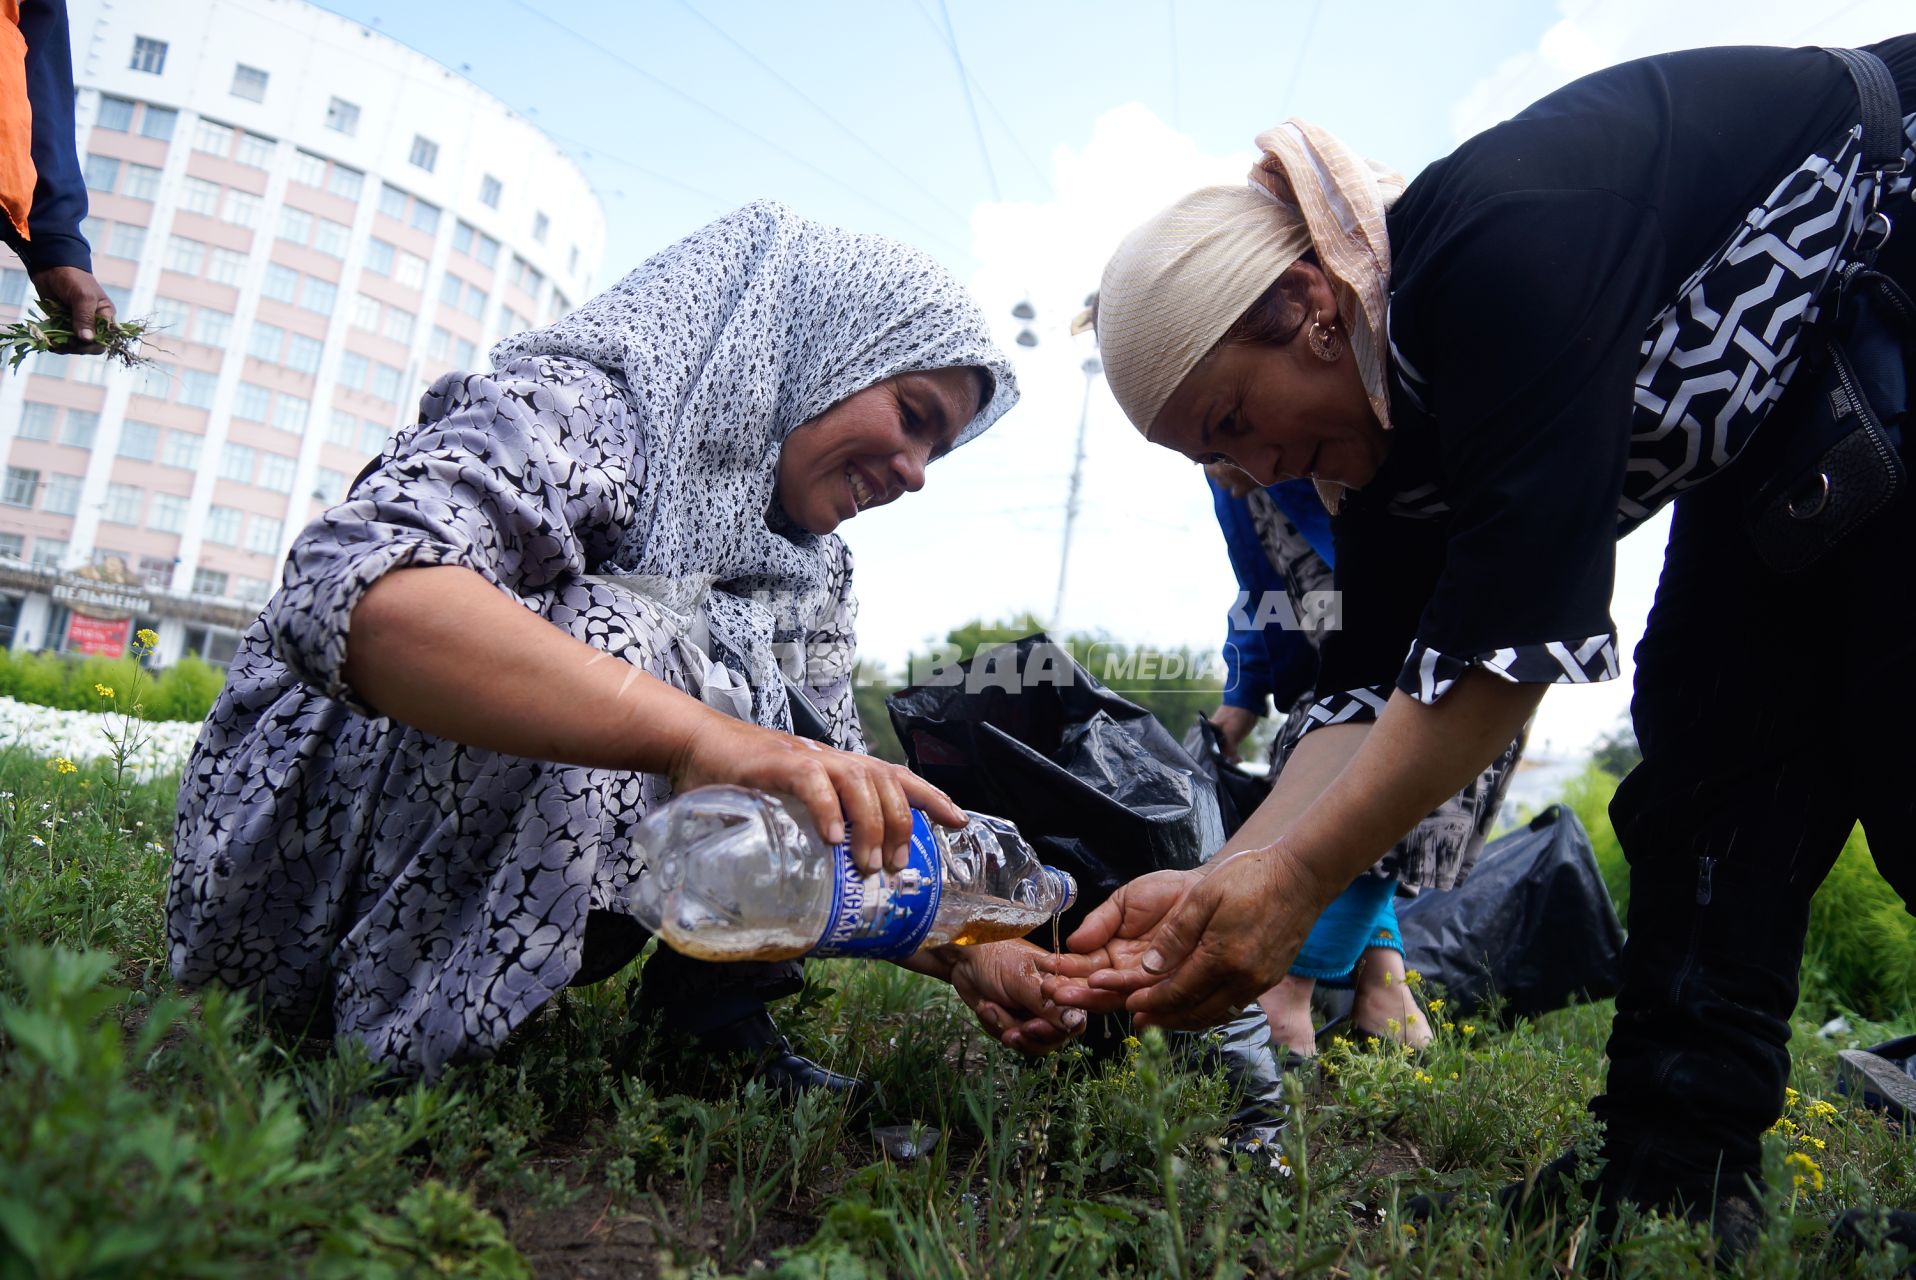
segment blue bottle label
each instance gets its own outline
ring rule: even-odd
[[[942,876],[938,850],[928,818],[914,809],[909,861],[904,871],[867,877],[861,876],[851,859],[848,843],[834,847],[837,868],[831,916],[820,941],[810,954],[820,957],[902,958],[919,950],[935,921],[942,894]]]

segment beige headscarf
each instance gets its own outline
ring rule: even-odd
[[[1141,432],[1147,432],[1173,391],[1276,278],[1310,249],[1333,282],[1340,320],[1374,411],[1386,430],[1391,426],[1385,378],[1386,312],[1391,259],[1383,214],[1404,190],[1404,179],[1394,171],[1358,156],[1327,131],[1295,118],[1257,136],[1261,157],[1245,186],[1212,186],[1192,192],[1126,236],[1104,270],[1096,306],[1096,326],[1106,378],[1122,410]],[[1332,508],[1339,486],[1319,486]]]

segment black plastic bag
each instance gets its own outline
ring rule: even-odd
[[[1222,845],[1225,836],[1215,785],[1160,723],[1144,709],[1111,692],[1041,633],[979,652],[937,681],[905,689],[888,699],[888,708],[911,769],[946,791],[959,805],[1013,821],[1045,862],[1072,873],[1079,884],[1079,900],[1061,923],[1066,933],[1125,882],[1154,870],[1194,868]]]
[[[1224,832],[1227,840],[1269,795],[1273,785],[1270,776],[1252,773],[1225,758],[1222,731],[1203,716],[1197,716],[1192,729],[1185,736],[1182,746],[1217,789]]]
[[[1492,841],[1463,885],[1448,891],[1427,890],[1396,905],[1407,967],[1445,988],[1452,1016],[1482,1012],[1493,996],[1500,998],[1505,1021],[1552,1011],[1577,1000],[1593,1000],[1615,995],[1620,982],[1623,929],[1600,874],[1587,834],[1572,811],[1552,805],[1523,828]]]

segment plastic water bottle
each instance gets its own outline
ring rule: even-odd
[[[738,786],[714,785],[677,796],[642,820],[633,838],[645,865],[627,892],[631,914],[673,948],[687,955],[718,961],[773,960],[807,955],[897,958],[940,944],[973,944],[1021,936],[1067,909],[1076,898],[1076,884],[1067,873],[1042,865],[1011,823],[976,813],[962,830],[944,830],[914,810],[909,865],[897,873],[858,874],[846,844],[833,845],[820,836],[804,804]]]

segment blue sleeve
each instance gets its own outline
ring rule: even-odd
[[[65,0],[21,0],[19,28],[27,47],[25,70],[32,120],[31,156],[38,175],[28,222],[32,242],[12,245],[32,272],[65,265],[91,271],[91,253],[80,227],[88,212],[88,197],[75,143],[74,91]]]
[[[1330,517],[1311,480],[1292,480],[1269,486],[1266,491],[1282,514],[1295,526],[1311,548],[1329,567],[1335,568],[1334,545]]]
[[[1262,629],[1248,625],[1258,600],[1266,591],[1285,593],[1286,586],[1265,552],[1246,503],[1207,477],[1212,489],[1214,508],[1239,587],[1237,606],[1230,614],[1223,654],[1227,668],[1223,704],[1267,715],[1271,699],[1282,711],[1311,688],[1316,672],[1316,653],[1306,634],[1276,626]]]

